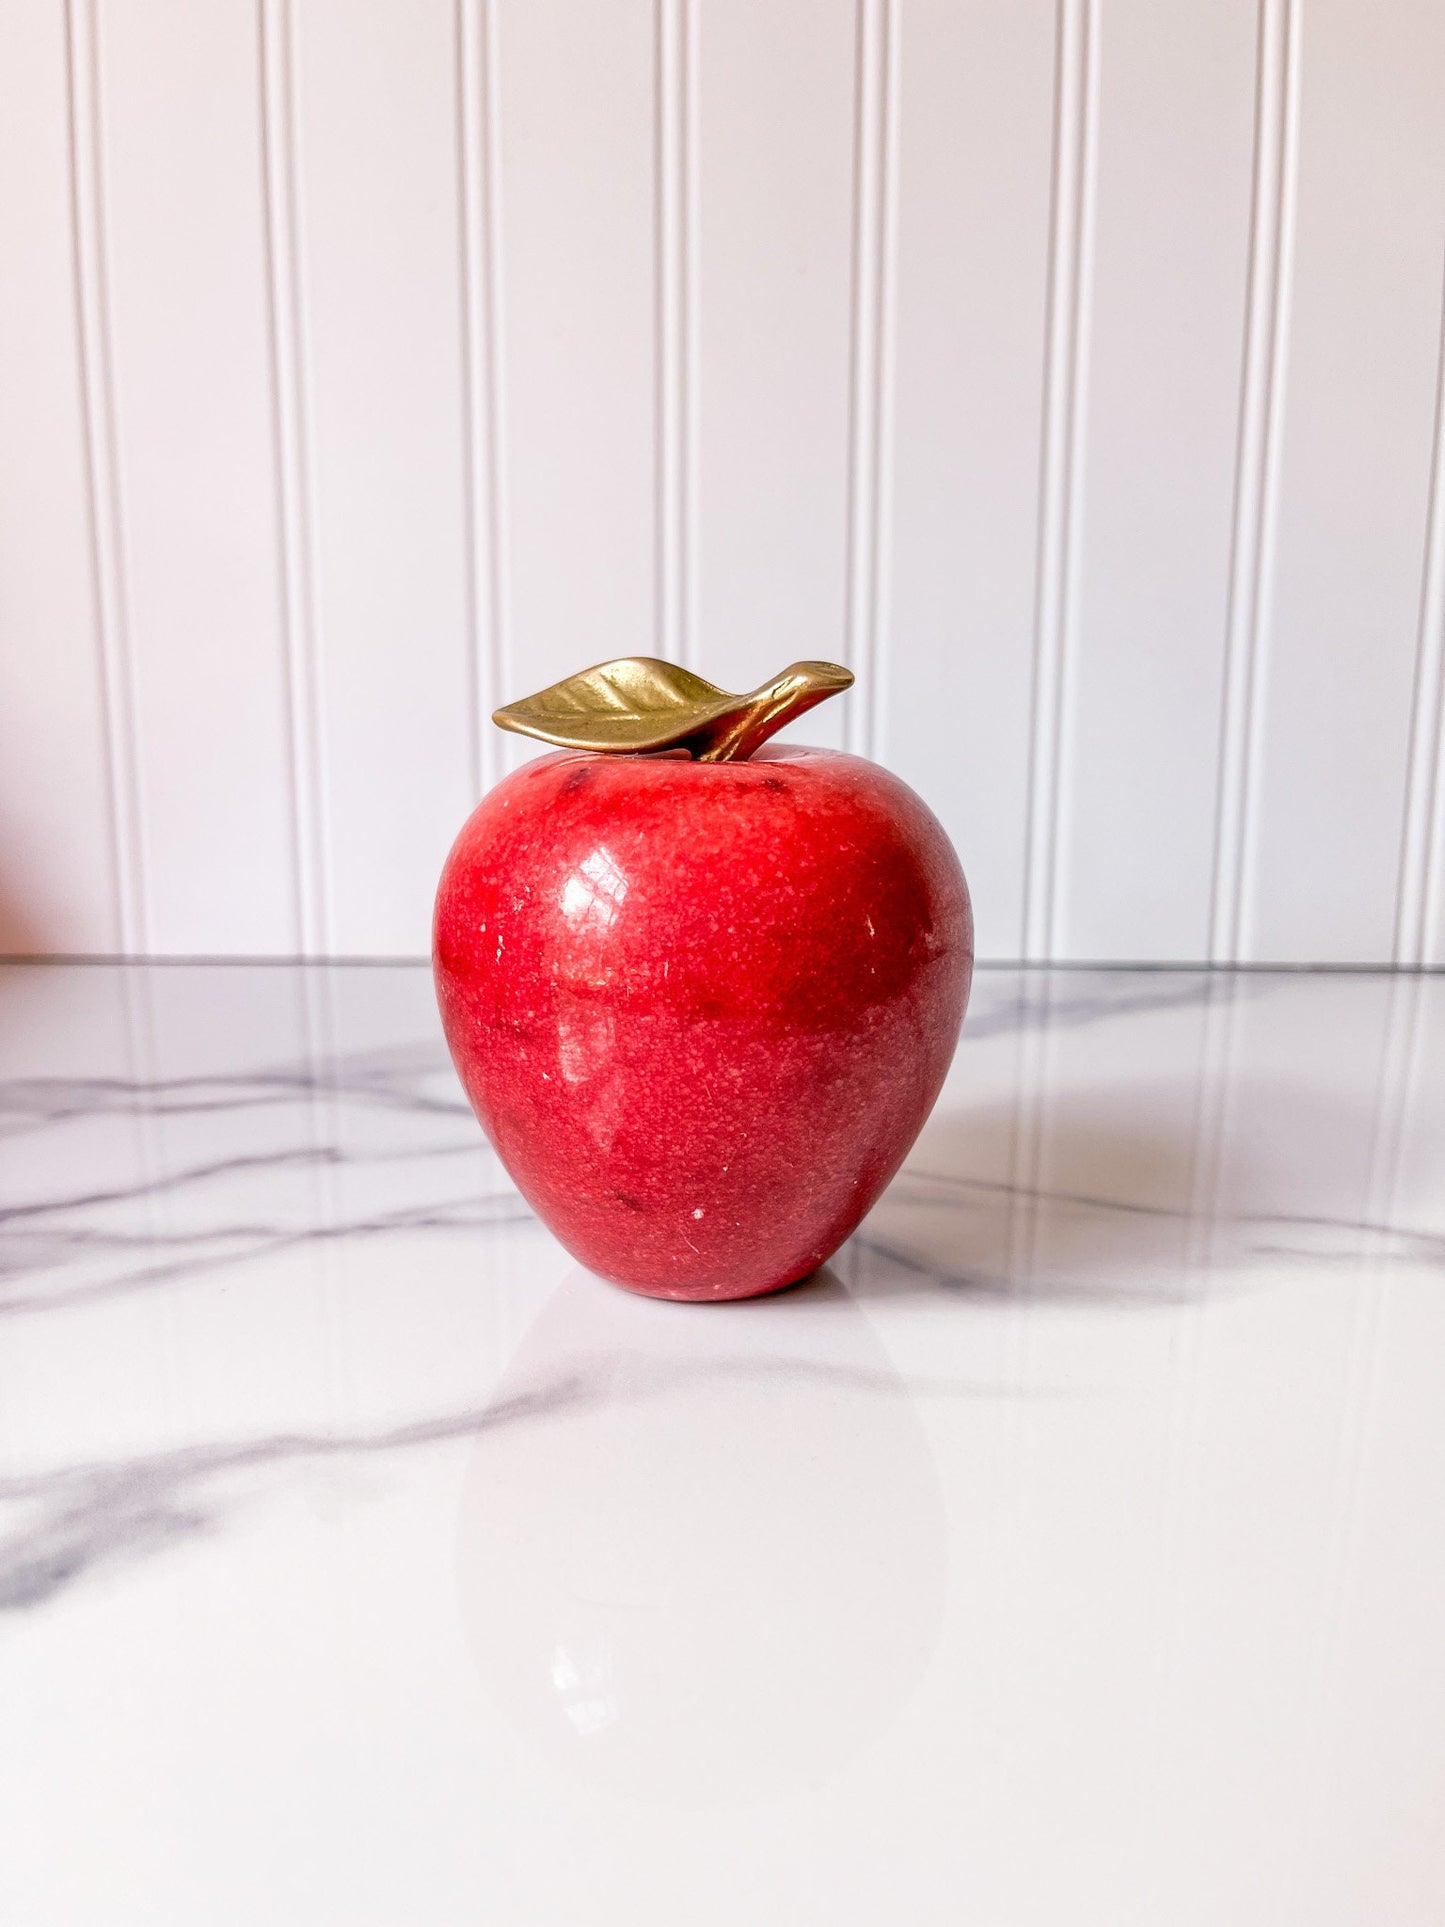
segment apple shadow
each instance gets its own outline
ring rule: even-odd
[[[1010,1296],[1106,1306],[1176,1305],[1244,1285],[1244,1272],[1270,1260],[1378,1255],[1384,1227],[1368,1221],[1362,1201],[1373,1117],[1366,1106],[1322,1106],[1319,1089],[1276,1084],[1271,1095],[1286,1121],[1280,1138],[1319,1144],[1338,1169],[1316,1168],[1310,1190],[1345,1202],[1340,1215],[1322,1215],[1302,1202],[1297,1172],[1243,1144],[1211,1142],[1186,1089],[1140,1118],[1130,1118],[1133,1095],[1122,1091],[1073,1092],[1043,1131],[1037,1157],[1017,1161],[1028,1173],[1016,1175],[1005,1151],[1018,1138],[1018,1107],[996,1102],[935,1117],[924,1130],[907,1163],[837,1261],[859,1300],[945,1292],[968,1298]]]

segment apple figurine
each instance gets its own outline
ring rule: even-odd
[[[755,693],[733,697],[674,664],[631,657],[590,670],[496,714],[498,724],[560,746],[497,783],[466,822],[444,866],[434,913],[434,969],[443,1027],[460,1079],[483,1128],[524,1198],[567,1249],[592,1272],[648,1296],[698,1301],[750,1298],[814,1272],[856,1228],[901,1165],[936,1100],[957,1042],[972,975],[972,918],[965,878],[945,832],[916,794],[880,766],[837,750],[762,744],[779,726],[853,681],[836,665],[801,662]]]

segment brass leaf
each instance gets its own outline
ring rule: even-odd
[[[500,727],[568,749],[640,754],[684,746],[699,760],[743,760],[777,729],[822,700],[851,686],[852,673],[837,665],[819,662],[797,662],[760,689],[740,696],[727,693],[685,668],[652,657],[622,658],[582,671],[544,690],[496,711],[493,719]]]

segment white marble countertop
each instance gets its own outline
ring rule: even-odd
[[[14,967],[0,971],[0,1913],[6,1927],[459,1927],[463,1923],[948,1923],[948,1927],[1439,1926],[1445,1889],[1445,980],[1311,975],[982,971],[949,1088],[901,1178],[829,1272],[778,1299],[703,1308],[639,1301],[583,1275],[522,1208],[484,1147],[446,1064],[422,968]]]

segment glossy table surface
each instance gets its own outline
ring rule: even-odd
[[[1335,975],[981,971],[950,1085],[905,1170],[852,1242],[816,1281],[769,1301],[695,1308],[633,1299],[582,1274],[517,1202],[459,1096],[418,967],[169,966],[0,969],[0,1919],[9,1927],[365,1927],[510,1923],[904,1923],[1439,1927],[1445,1892],[1445,980]]]

